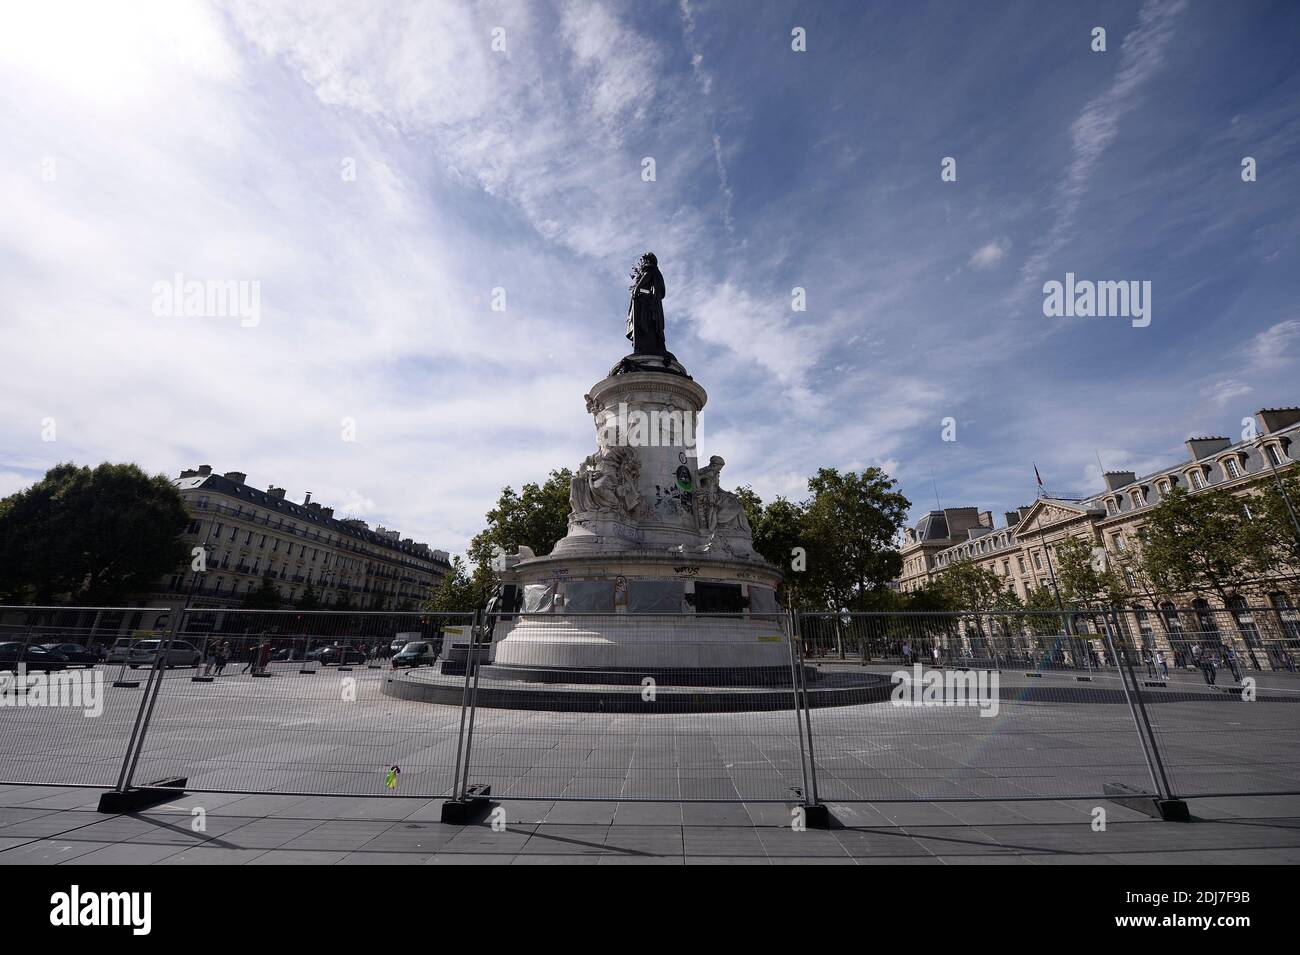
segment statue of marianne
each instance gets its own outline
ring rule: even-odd
[[[633,342],[633,354],[658,355],[669,355],[666,347],[662,301],[665,296],[665,284],[654,253],[647,252],[642,255],[636,268],[631,274],[632,284],[629,288],[631,294],[627,322],[626,337]]]

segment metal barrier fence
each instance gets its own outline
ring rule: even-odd
[[[0,783],[123,788],[181,776],[188,791],[442,798],[487,785],[499,799],[755,802],[1008,800],[1105,798],[1108,783],[1156,797],[1300,793],[1300,708],[1300,635],[1275,608],[1112,610],[1058,613],[472,614],[177,609],[166,631],[146,640],[38,623],[42,608],[0,608]],[[42,685],[41,645],[62,643],[65,660]],[[27,685],[3,673],[26,667]],[[104,644],[83,660],[75,653],[98,642]]]

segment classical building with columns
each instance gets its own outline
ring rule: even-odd
[[[931,511],[904,532],[898,590],[910,593],[930,584],[951,564],[967,559],[1003,578],[1006,588],[1025,600],[1033,589],[1052,587],[1056,545],[1069,536],[1091,540],[1098,558],[1124,573],[1132,594],[1141,595],[1140,583],[1123,567],[1137,541],[1146,514],[1176,487],[1194,493],[1216,487],[1248,495],[1265,483],[1300,472],[1300,407],[1257,411],[1254,438],[1235,442],[1224,436],[1193,437],[1186,441],[1187,459],[1142,477],[1130,471],[1106,471],[1103,490],[1089,497],[1068,499],[1045,496],[1005,514],[1000,522],[974,506]],[[1176,649],[1184,633],[1220,633],[1222,619],[1230,622],[1243,650],[1257,645],[1262,634],[1300,647],[1300,590],[1294,574],[1280,574],[1231,599],[1226,607],[1215,607],[1202,596],[1172,603],[1149,595],[1132,600],[1125,624],[1147,644]]]

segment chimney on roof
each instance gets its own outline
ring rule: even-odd
[[[285,496],[285,489],[272,485],[267,488],[267,495],[272,498],[278,500],[283,500]]]
[[[198,471],[193,469],[183,469],[180,473],[180,479],[186,479],[192,477],[197,476]]]
[[[309,490],[305,492],[304,505],[310,505],[311,501],[312,492]]]
[[[978,520],[980,525],[992,529],[994,525],[993,522],[993,516],[991,511],[983,511],[978,513]]]
[[[1291,408],[1263,409],[1257,411],[1255,416],[1259,423],[1264,433],[1272,433],[1283,429],[1300,422],[1300,408],[1292,407]]]
[[[1107,490],[1114,491],[1136,481],[1136,474],[1132,471],[1105,471],[1103,477]]]
[[[206,477],[212,474],[212,465],[204,464],[199,466],[197,473],[200,476]]]
[[[1004,517],[1008,528],[1016,526],[1021,520],[1021,513],[1017,510],[1004,512]]]
[[[1186,442],[1191,461],[1200,461],[1231,446],[1231,441],[1226,436],[1205,436],[1201,437],[1190,437]]]
[[[334,514],[333,508],[323,507],[321,510],[322,515],[327,518],[332,518]]]
[[[237,485],[242,485],[245,483],[247,476],[244,472],[233,471],[229,472],[226,472],[223,476]]]

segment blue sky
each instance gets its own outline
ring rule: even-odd
[[[886,467],[921,512],[941,502],[1003,511],[1033,497],[1033,460],[1052,490],[1090,492],[1100,487],[1098,466],[1143,471],[1178,458],[1189,433],[1237,434],[1256,408],[1298,404],[1300,229],[1300,7],[1289,3],[690,3],[29,4],[9,12],[0,39],[0,311],[8,360],[0,380],[0,494],[23,487],[57,461],[133,460],[168,474],[206,462],[272,484],[456,552],[477,529],[499,490],[578,463],[595,441],[581,395],[622,355],[627,274],[641,250],[654,249],[665,274],[668,345],[710,393],[701,450],[726,457],[725,483],[798,498],[817,467]],[[1078,277],[1152,282],[1152,322],[1043,316],[1042,282]],[[153,285],[179,272],[190,278],[260,282],[260,322],[155,315]],[[1242,157],[1257,159],[1258,182],[1241,182]],[[940,181],[942,157],[957,159],[957,182]],[[1107,52],[1090,50],[1092,27],[1107,29]],[[807,289],[807,312],[791,311],[793,287]],[[806,29],[807,52],[791,50],[792,28]],[[492,289],[505,289],[506,311],[491,310]],[[656,181],[642,181],[643,158],[655,159]],[[958,440],[940,440],[951,416]]]

